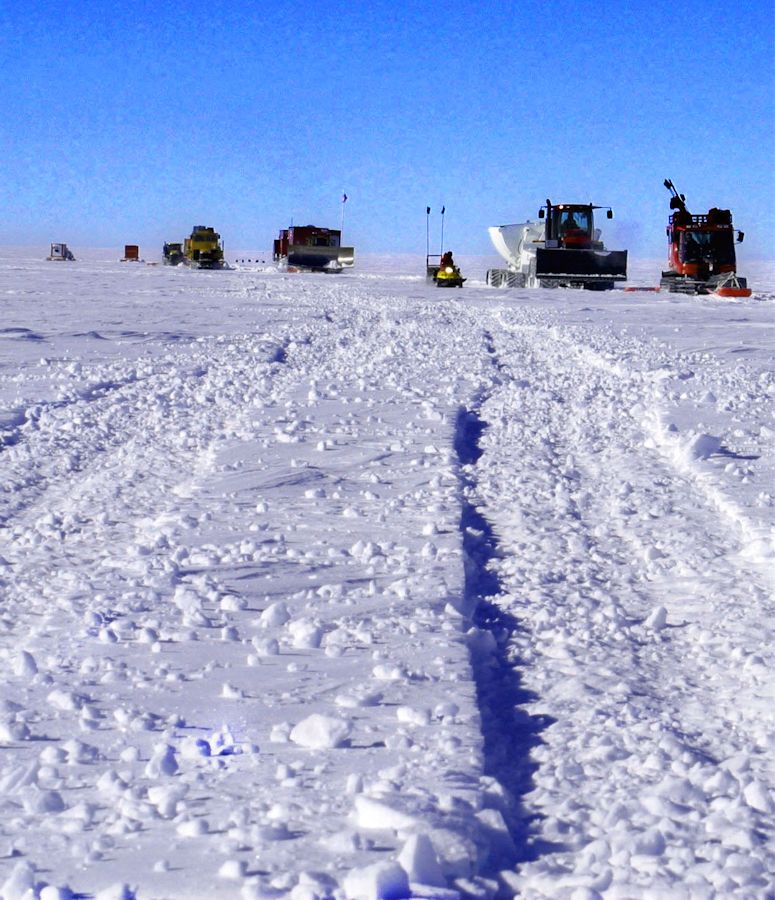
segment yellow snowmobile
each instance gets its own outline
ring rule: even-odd
[[[440,261],[438,267],[434,267],[433,280],[437,287],[462,287],[465,280],[462,276],[459,268],[454,262],[451,251],[448,251],[440,257]]]

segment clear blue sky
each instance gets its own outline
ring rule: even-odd
[[[26,244],[65,240],[76,246],[116,246],[139,241],[146,256],[165,240],[181,240],[193,224],[215,225],[231,248],[266,248],[277,230],[291,222],[339,226],[342,189],[347,192],[345,235],[361,251],[425,251],[425,207],[446,205],[446,243],[459,253],[490,253],[486,227],[533,217],[545,198],[612,205],[617,219],[604,225],[604,238],[640,257],[662,257],[668,201],[662,180],[671,176],[696,212],[714,205],[730,207],[746,238],[740,257],[773,259],[775,183],[773,3],[725,0],[600,2],[560,0],[505,2],[228,3],[68,2],[60,5],[29,0],[0,5],[0,69],[5,87],[1,122],[0,244]]]

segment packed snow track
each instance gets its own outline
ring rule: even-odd
[[[95,253],[84,262],[51,265],[21,251],[0,258],[0,651],[6,673],[0,695],[0,898],[322,898],[765,897],[775,894],[775,597],[775,408],[773,267],[763,267],[753,298],[735,303],[647,293],[499,290],[485,288],[474,260],[462,266],[470,280],[452,296],[424,283],[417,260],[376,259],[343,277],[285,274],[257,267],[209,273],[113,262]]]

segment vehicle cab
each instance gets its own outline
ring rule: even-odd
[[[589,204],[552,204],[547,198],[546,205],[539,210],[539,218],[545,219],[545,244],[547,248],[588,249],[602,249],[599,230],[594,228],[594,209],[599,208]],[[613,215],[609,207],[607,217],[612,219]]]

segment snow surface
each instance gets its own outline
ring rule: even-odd
[[[462,260],[466,288],[441,292],[420,278],[422,259],[373,257],[343,276],[281,274],[268,265],[244,264],[224,273],[119,263],[113,254],[73,250],[77,263],[46,263],[37,249],[0,254],[0,654],[5,674],[0,702],[0,896],[6,900],[71,897],[367,898],[432,897],[763,897],[775,894],[775,724],[773,563],[775,559],[775,265],[741,266],[756,292],[743,302],[649,293],[500,290],[484,287],[485,260]],[[660,264],[642,264],[635,283],[655,283]]]

